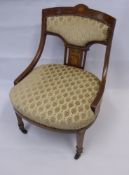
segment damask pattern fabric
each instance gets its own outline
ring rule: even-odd
[[[77,16],[67,15],[69,16],[60,16],[48,17],[47,20],[47,31],[55,33],[60,35],[65,39],[67,43],[75,45],[82,46],[86,45],[88,42],[95,41],[104,41],[108,38],[107,37],[108,26],[103,23],[93,19]]]
[[[95,116],[90,107],[90,106],[97,94],[99,87],[100,82],[98,78],[94,75],[86,71],[80,70],[82,69],[64,65],[55,64],[51,65],[42,65],[36,68],[25,78],[15,86],[11,89],[10,95],[12,103],[15,109],[28,118],[41,124],[51,127],[61,129],[69,129],[67,130],[79,129],[85,127],[95,120]]]

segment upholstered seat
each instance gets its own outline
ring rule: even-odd
[[[86,71],[81,70],[81,69],[69,66],[56,64],[57,65],[42,65],[34,69],[31,73],[15,86],[12,89],[10,93],[11,100],[14,108],[18,111],[23,115],[36,122],[50,127],[61,129],[69,129],[67,130],[79,129],[85,127],[95,120],[95,115],[91,109],[90,106],[93,101],[94,100],[99,89],[99,85],[100,81],[96,76]]]

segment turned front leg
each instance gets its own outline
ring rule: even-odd
[[[74,158],[77,159],[81,156],[81,154],[83,151],[83,146],[84,136],[86,129],[80,129],[82,130],[78,130],[76,134],[77,144],[76,149],[76,153]]]

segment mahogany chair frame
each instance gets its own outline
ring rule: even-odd
[[[40,58],[42,54],[45,44],[47,34],[48,35],[54,35],[59,37],[63,40],[65,49],[64,58],[64,64],[69,66],[73,66],[77,67],[81,69],[84,69],[85,64],[86,60],[86,56],[87,52],[92,45],[95,44],[101,44],[106,46],[106,49],[104,61],[102,76],[102,78],[100,82],[100,87],[96,97],[91,105],[91,108],[95,115],[97,118],[97,116],[99,112],[103,94],[104,92],[107,74],[109,62],[110,53],[112,42],[113,35],[115,26],[116,20],[115,18],[102,12],[91,9],[87,6],[82,4],[79,4],[73,7],[59,7],[44,9],[42,11],[42,19],[41,32],[41,36],[39,46],[35,56],[32,61],[26,69],[15,79],[14,84],[15,85],[19,83],[22,80],[33,70]],[[46,29],[47,17],[52,16],[59,16],[64,15],[72,15],[85,17],[93,19],[101,22],[107,25],[108,27],[108,33],[107,40],[105,41],[93,41],[88,43],[84,46],[83,47],[69,44],[63,37],[55,33],[49,32]],[[89,126],[76,130],[64,130],[53,128],[48,127],[31,120],[25,116],[24,116],[15,109],[14,109],[18,120],[18,124],[19,128],[23,133],[27,133],[27,131],[24,127],[24,122],[23,124],[22,118],[40,127],[50,129],[56,131],[61,131],[69,133],[73,132],[76,133],[77,139],[77,144],[76,148],[77,148],[75,156],[75,160],[79,158],[83,150],[83,145],[84,135],[87,128],[92,125],[93,121]]]

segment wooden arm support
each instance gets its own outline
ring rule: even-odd
[[[14,84],[15,85],[18,83],[30,73],[33,69],[39,60],[43,51],[45,43],[46,36],[42,37],[44,38],[41,37],[41,41],[40,42],[39,47],[35,56],[32,61],[26,69],[15,79]]]
[[[110,42],[106,49],[105,58],[104,64],[103,68],[102,79],[100,83],[100,87],[96,97],[91,105],[91,108],[94,113],[98,113],[99,111],[100,106],[104,91],[105,87],[107,74],[109,62],[110,53],[112,41],[112,37],[110,40]]]
[[[39,60],[43,51],[46,39],[46,35],[45,30],[46,28],[45,23],[46,25],[45,20],[45,18],[43,18],[43,10],[42,13],[42,21],[41,30],[41,34],[40,43],[37,51],[35,56],[32,61],[27,67],[14,81],[14,85],[18,84],[21,80],[25,78],[33,69]]]

